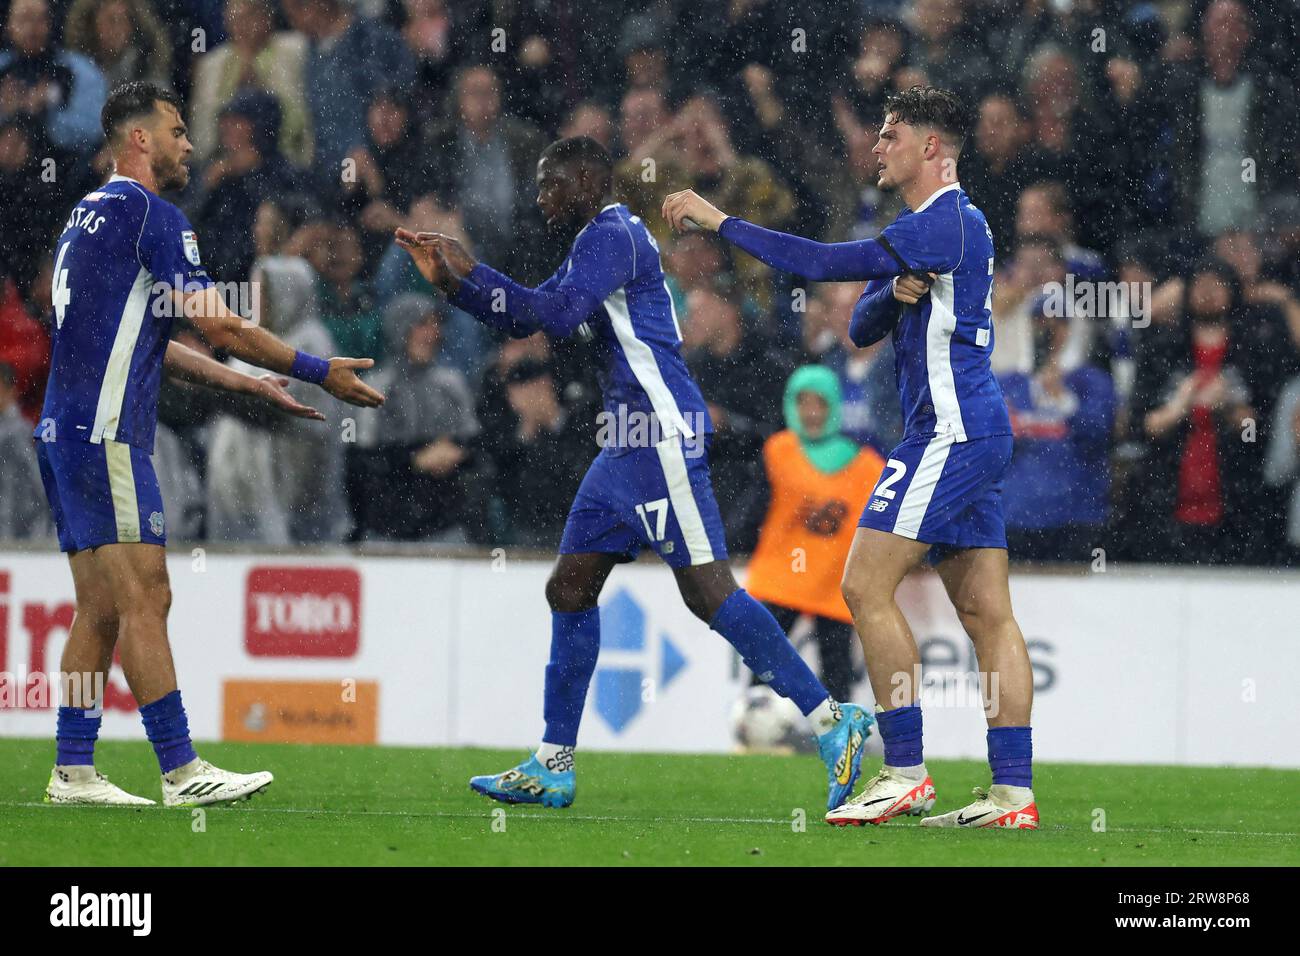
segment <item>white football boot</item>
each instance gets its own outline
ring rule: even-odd
[[[274,779],[270,772],[262,771],[249,774],[241,774],[220,769],[196,757],[193,761],[162,776],[163,804],[170,807],[192,807],[250,799],[255,794],[265,789]]]
[[[977,799],[962,809],[921,820],[922,826],[947,828],[978,828],[1037,829],[1040,821],[1032,790],[1027,788],[993,784],[987,791],[976,787],[973,792]]]
[[[932,779],[926,773],[921,780],[908,778],[893,772],[887,767],[882,767],[881,771],[867,783],[862,792],[841,806],[828,812],[825,818],[827,822],[837,826],[870,824],[880,825],[899,815],[923,815],[933,808],[935,801],[935,790]]]
[[[54,766],[44,796],[44,802],[54,804],[118,806],[155,806],[155,801],[130,794],[113,784],[91,765],[70,765],[66,766]]]

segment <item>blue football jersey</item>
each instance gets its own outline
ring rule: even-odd
[[[681,334],[672,299],[666,285],[657,244],[643,222],[622,204],[609,204],[577,235],[569,254],[554,275],[538,289],[574,288],[586,290],[602,302],[604,313],[595,313],[578,332],[593,339],[602,366],[598,369],[605,411],[613,416],[631,413],[654,416],[663,437],[676,433],[688,437],[713,431],[705,402],[680,353]]]
[[[905,208],[882,236],[911,269],[939,273],[927,296],[914,306],[904,306],[893,334],[895,363],[907,437],[947,434],[957,441],[1012,433],[1006,405],[989,363],[994,341],[991,316],[991,292],[994,268],[993,237],[982,212],[972,204],[957,182],[939,190],[915,210]]]
[[[169,298],[174,287],[197,289],[213,284],[201,263],[196,235],[182,212],[132,179],[115,175],[105,185],[82,198],[73,210],[55,248],[52,290],[54,316],[51,365],[38,437],[46,437],[51,423],[58,439],[70,438],[96,443],[108,439],[152,452],[163,363],[175,310]]]

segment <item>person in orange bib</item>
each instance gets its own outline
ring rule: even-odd
[[[838,379],[828,367],[807,364],[796,371],[787,382],[784,395],[786,429],[772,435],[764,445],[763,456],[770,497],[756,547],[749,564],[746,586],[750,593],[768,606],[787,634],[801,614],[812,615],[820,659],[821,679],[836,701],[849,699],[854,672],[851,650],[854,640],[853,620],[839,588],[842,572],[861,513],[886,463],[873,449],[861,447],[840,432],[842,396]]]

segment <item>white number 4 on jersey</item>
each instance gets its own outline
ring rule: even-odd
[[[69,242],[61,248],[53,272],[52,295],[52,304],[56,313],[56,325],[60,329],[64,321],[65,311],[71,300],[71,292],[68,282],[69,270],[61,267],[70,244]]]

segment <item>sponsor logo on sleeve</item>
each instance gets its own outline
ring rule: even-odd
[[[192,264],[196,266],[201,264],[199,249],[197,241],[197,236],[194,231],[186,230],[181,233],[182,242],[187,260]]]

